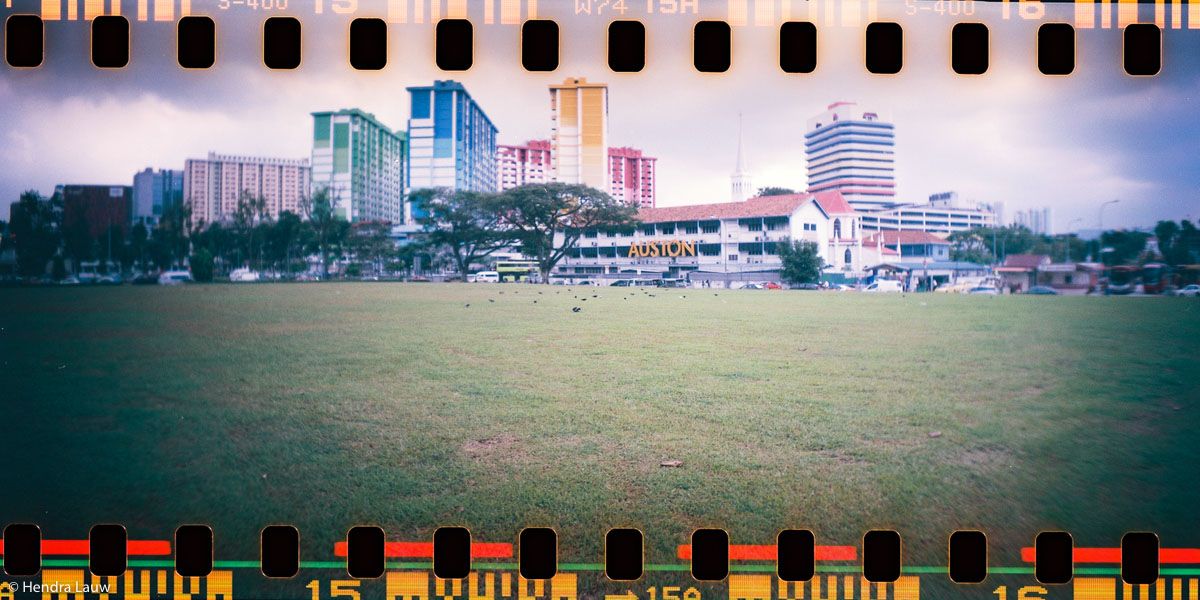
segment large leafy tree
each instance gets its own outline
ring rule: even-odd
[[[173,204],[164,207],[162,216],[154,231],[153,237],[152,252],[155,261],[160,268],[169,268],[182,263],[189,253],[192,210],[189,203]]]
[[[390,224],[386,222],[372,221],[356,223],[351,226],[347,244],[348,249],[352,252],[357,260],[371,265],[370,271],[377,274],[383,270],[384,261],[395,253],[395,247],[389,235],[390,231]]]
[[[516,242],[515,231],[504,222],[505,206],[502,198],[495,194],[439,188],[414,191],[411,196],[417,207],[427,215],[416,220],[424,227],[427,235],[427,244],[433,247],[444,246],[452,256],[460,274],[464,276],[469,272],[470,265],[481,261],[493,253]]]
[[[819,254],[819,247],[815,242],[786,238],[778,242],[778,251],[781,261],[781,278],[790,284],[815,283],[819,278],[823,262]]]
[[[55,253],[59,243],[59,236],[56,226],[57,222],[52,202],[43,200],[35,190],[29,190],[21,194],[18,204],[14,206],[10,217],[9,230],[17,257],[17,265],[21,274],[27,276],[40,276],[45,272],[46,264]]]
[[[618,202],[600,190],[579,184],[547,183],[524,185],[507,190],[500,195],[501,225],[513,233],[513,239],[519,242],[523,253],[537,260],[542,283],[549,283],[549,274],[553,268],[579,240],[586,230],[615,230],[633,227],[637,224],[636,207]],[[561,240],[556,244],[556,234],[561,234]]]
[[[326,186],[322,186],[313,193],[311,197],[302,198],[298,205],[302,213],[310,224],[312,233],[310,247],[318,252],[321,259],[323,276],[328,276],[328,263],[331,248],[341,247],[339,236],[343,236],[348,227],[348,223],[337,214],[336,209],[338,202],[337,193]]]

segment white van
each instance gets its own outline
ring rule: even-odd
[[[190,271],[181,271],[165,271],[159,276],[158,283],[160,285],[178,285],[194,281]]]
[[[898,293],[903,291],[902,286],[900,281],[892,280],[878,280],[867,286],[863,291],[866,292],[891,292]]]
[[[230,275],[230,282],[256,282],[260,280],[260,275],[259,273],[248,268],[239,268],[232,271]]]
[[[498,271],[482,271],[475,274],[475,282],[492,283],[496,283],[500,281],[500,277]]]

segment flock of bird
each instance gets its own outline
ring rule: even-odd
[[[656,293],[651,293],[645,289],[640,289],[644,297],[657,297]],[[582,302],[586,302],[588,298],[586,294],[581,298],[579,294],[575,294],[571,297]],[[622,301],[638,295],[632,290],[622,297]],[[573,306],[571,310],[575,313],[581,312],[582,308],[579,306]],[[599,300],[604,297],[599,294],[592,294],[591,298]],[[488,303],[494,303],[496,300],[492,298],[488,298]],[[678,299],[686,299],[687,296],[680,294]],[[567,293],[572,293],[575,291],[571,288],[567,288]],[[465,303],[463,307],[469,308],[471,303]],[[502,296],[505,292],[501,289],[498,293]],[[561,290],[556,290],[555,295],[561,294]],[[513,294],[519,294],[519,290],[513,290]],[[536,304],[539,302],[535,299],[532,304]],[[543,291],[538,291],[537,294],[542,295]],[[719,296],[715,292],[712,296]]]

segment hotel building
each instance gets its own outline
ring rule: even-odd
[[[498,191],[496,127],[460,83],[450,80],[434,82],[432,86],[406,88],[410,95],[411,109],[408,125],[409,155],[406,193],[422,188],[443,188],[487,192]],[[405,223],[423,215],[413,214],[414,208],[410,202],[406,203]]]
[[[567,78],[563,84],[549,86],[552,124],[551,137],[554,180],[561,183],[584,184],[599,190],[608,189],[608,89],[606,84],[590,83],[584,78]]]
[[[497,159],[500,185],[498,190],[502,191],[523,185],[534,183],[544,183],[552,181],[551,149],[549,140],[531,140],[522,145],[497,145]]]
[[[207,159],[188,159],[185,163],[183,185],[183,198],[192,206],[192,221],[208,223],[231,220],[243,193],[265,199],[268,212],[273,219],[285,210],[300,213],[300,201],[309,195],[311,172],[308,159],[288,159],[226,155],[210,152]]]
[[[901,205],[888,209],[862,214],[862,228],[869,232],[885,230],[914,230],[940,234],[946,234],[978,227],[994,227],[999,223],[1002,206],[979,203],[971,206],[960,200],[956,191],[930,195],[928,204],[914,205]]]
[[[376,120],[373,115],[354,108],[337,111],[315,112],[312,158],[312,186],[314,190],[328,188],[335,203],[335,213],[350,222],[375,221],[401,222],[404,215],[403,205],[407,157],[407,133],[393,131]]]
[[[776,245],[787,237],[815,242],[824,262],[843,272],[854,274],[861,273],[861,245],[851,234],[859,230],[856,214],[839,192],[830,193],[756,197],[744,201],[641,209],[638,214],[641,224],[634,230],[622,234],[587,230],[551,274],[554,279],[591,280],[607,283],[624,279],[688,278],[694,285],[706,280],[716,287],[737,287],[738,282],[778,281],[781,263]],[[563,244],[562,233],[556,236],[555,245]]]
[[[133,224],[142,223],[148,227],[153,227],[159,222],[165,209],[171,206],[178,206],[182,204],[183,194],[183,171],[166,169],[155,171],[150,167],[134,175],[132,190]]]
[[[644,156],[641,150],[627,147],[608,148],[609,193],[611,197],[620,202],[646,208],[655,208],[655,170],[656,158]]]
[[[887,115],[875,110],[861,107],[851,102],[837,102],[830,105],[826,111],[808,120],[805,135],[808,183],[808,192],[813,193],[837,191],[856,209],[863,212],[891,208],[895,203],[894,148],[894,127]]]

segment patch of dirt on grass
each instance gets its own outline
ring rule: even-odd
[[[517,439],[506,433],[497,437],[478,440],[472,439],[466,440],[462,445],[463,450],[474,457],[479,458],[499,453],[510,449],[517,444]]]
[[[990,469],[1011,467],[1014,463],[1014,456],[1009,450],[1002,448],[977,448],[964,451],[953,457],[950,462],[955,465],[976,469]]]

